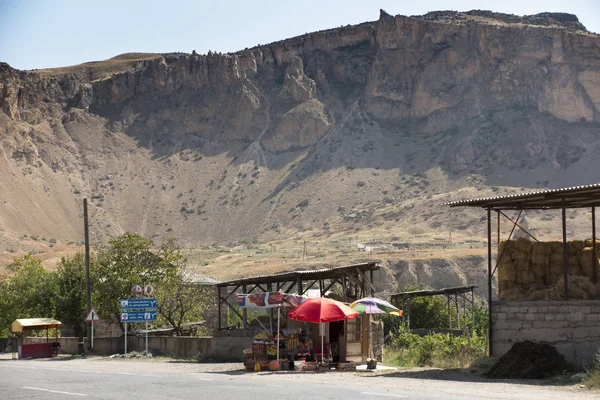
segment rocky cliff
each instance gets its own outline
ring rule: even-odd
[[[194,245],[275,236],[283,230],[300,231],[328,225],[344,232],[371,228],[398,211],[377,212],[377,206],[400,209],[417,197],[440,195],[467,186],[563,186],[600,181],[598,158],[600,126],[600,37],[586,31],[574,15],[549,13],[520,17],[483,11],[431,13],[423,16],[392,16],[382,11],[378,21],[308,34],[235,53],[124,55],[108,61],[54,70],[18,71],[5,64],[0,65],[0,121],[3,156],[1,162],[0,229],[21,234],[38,232],[43,226],[50,235],[74,239],[80,237],[80,198],[93,198],[95,241],[125,230],[156,236],[174,235]],[[437,228],[452,229],[466,221],[438,217],[446,210],[422,210],[417,224],[440,218]]]

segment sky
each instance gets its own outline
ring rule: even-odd
[[[18,69],[34,69],[73,65],[89,61],[104,60],[123,53],[134,52],[164,53],[168,52],[205,53],[209,51],[231,52],[320,30],[377,20],[380,8],[393,15],[421,15],[430,11],[450,9],[460,11],[483,9],[520,15],[526,15],[547,11],[573,13],[591,32],[600,32],[600,0],[504,0],[500,1],[466,0],[445,1],[429,0],[412,1],[392,0],[250,0],[208,1],[106,0],[100,1],[64,0],[0,0],[0,60]]]

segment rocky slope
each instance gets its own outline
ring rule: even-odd
[[[310,230],[355,234],[387,224],[405,232],[415,226],[434,231],[463,230],[467,236],[480,234],[479,214],[468,210],[450,215],[437,205],[461,187],[472,187],[473,192],[497,185],[519,187],[566,186],[600,181],[598,157],[600,128],[600,37],[587,32],[574,15],[549,13],[520,17],[483,11],[431,13],[423,16],[392,16],[382,11],[377,21],[304,35],[232,54],[129,54],[103,62],[53,70],[19,71],[0,63],[0,137],[3,146],[0,161],[0,227],[4,235],[42,234],[65,240],[81,240],[81,198],[91,198],[92,242],[102,244],[108,236],[128,230],[159,238],[174,235],[190,246],[246,240],[266,241],[288,234]]]

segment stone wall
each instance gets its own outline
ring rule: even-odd
[[[546,342],[554,346],[571,363],[577,368],[582,368],[591,364],[600,345],[600,301],[596,300],[585,301],[574,300],[572,301],[538,301],[516,302],[494,302],[492,315],[493,337],[493,355],[499,357],[505,354],[512,346],[516,342],[527,340],[539,342]]]
[[[231,330],[222,330],[215,333],[216,347],[215,354],[218,359],[230,361],[243,361],[243,349],[251,347],[256,331],[251,329],[235,329]]]
[[[148,348],[151,353],[158,355],[163,355],[175,358],[194,358],[200,360],[204,358],[214,358],[216,355],[216,340],[212,337],[198,337],[148,336]],[[124,353],[124,336],[119,337],[103,338],[94,338],[94,354],[101,355],[105,355],[120,354]],[[61,352],[67,354],[79,354],[82,348],[79,344],[79,339],[74,337],[62,337],[57,339],[61,345]],[[136,351],[142,353],[145,349],[145,336],[136,336],[130,335],[128,338],[128,352]],[[24,343],[45,343],[47,338],[35,337],[26,337]],[[58,341],[54,338],[49,338],[50,342]],[[241,350],[238,358],[242,359]]]

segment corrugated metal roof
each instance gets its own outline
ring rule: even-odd
[[[333,274],[347,270],[351,270],[355,268],[370,269],[376,270],[381,266],[379,262],[366,262],[368,263],[353,264],[353,265],[304,270],[287,271],[268,275],[261,275],[240,279],[233,280],[219,283],[217,286],[235,286],[245,284],[259,284],[273,282],[279,282],[295,280],[297,276],[301,276],[305,279],[310,279],[310,276],[330,273]]]
[[[185,276],[184,282],[191,283],[201,285],[215,285],[221,282],[209,276],[201,274],[195,273],[190,273]]]
[[[543,209],[574,208],[591,207],[600,206],[600,183],[578,186],[517,194],[493,197],[480,198],[443,203],[442,205],[451,207],[466,206],[496,209]]]
[[[476,285],[469,285],[465,286],[451,287],[439,289],[423,290],[416,291],[402,292],[395,294],[391,295],[391,300],[397,300],[406,298],[421,297],[439,295],[444,295],[459,294],[468,293],[479,287]]]

